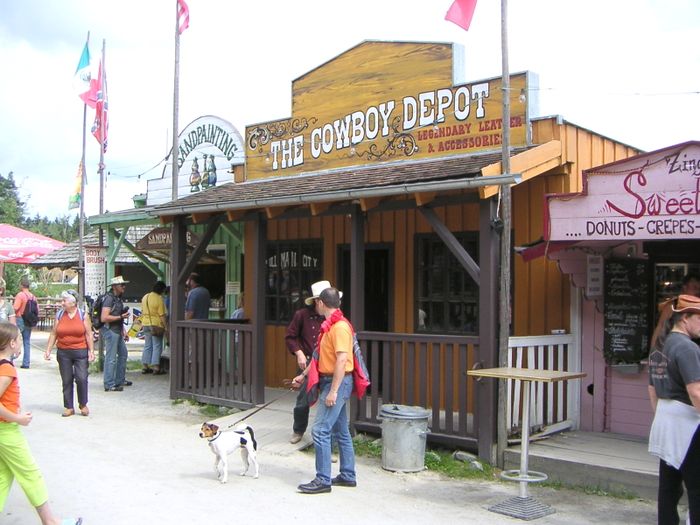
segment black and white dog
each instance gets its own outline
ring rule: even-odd
[[[240,448],[244,468],[240,475],[244,476],[247,472],[251,463],[254,467],[254,477],[259,478],[259,466],[257,460],[257,444],[252,427],[242,424],[238,425],[232,431],[221,431],[217,425],[204,422],[198,437],[207,439],[211,450],[215,456],[215,461],[214,465],[218,480],[222,483],[226,483],[228,478],[228,455]]]

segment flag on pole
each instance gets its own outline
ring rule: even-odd
[[[444,19],[450,21],[468,31],[472,20],[476,5],[477,0],[454,0]]]
[[[108,119],[108,105],[106,72],[103,67],[103,63],[101,61],[99,65],[97,84],[98,88],[96,95],[96,103],[95,107],[96,111],[95,118],[91,131],[94,136],[103,149],[105,153],[107,149]]]
[[[177,0],[178,12],[178,34],[182,34],[189,26],[189,9],[187,3],[183,0]]]
[[[75,179],[75,184],[73,192],[69,198],[68,210],[79,208],[81,200],[82,187],[84,176],[83,164],[81,159]]]
[[[74,89],[84,103],[93,108],[95,107],[94,84],[91,67],[88,43],[86,42],[79,61],[73,80]]]

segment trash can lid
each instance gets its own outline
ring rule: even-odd
[[[392,404],[384,404],[380,412],[380,417],[400,419],[425,419],[429,418],[431,411],[419,406],[412,406]]]

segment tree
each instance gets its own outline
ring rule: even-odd
[[[0,222],[17,226],[21,225],[25,211],[25,204],[20,200],[19,196],[18,189],[15,183],[12,170],[5,177],[0,173]]]

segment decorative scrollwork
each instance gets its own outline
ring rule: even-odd
[[[383,149],[380,150],[376,143],[371,144],[365,151],[356,151],[355,155],[362,158],[366,156],[367,160],[379,160],[392,157],[401,151],[406,156],[412,156],[418,149],[415,137],[411,133],[405,132],[400,130],[401,116],[396,116],[391,123],[392,134],[388,139]]]
[[[311,117],[308,121],[306,118],[294,119],[291,124],[292,133],[298,134],[305,129],[314,124],[319,120],[315,117]]]
[[[270,132],[266,128],[262,127],[256,127],[249,132],[248,143],[248,147],[254,150],[268,143],[271,137]]]
[[[250,130],[248,138],[248,147],[254,150],[260,148],[259,151],[262,152],[262,147],[274,138],[280,138],[284,136],[289,132],[293,134],[297,134],[301,132],[318,121],[314,116],[309,119],[305,118],[295,118],[289,125],[284,122],[274,122],[264,126],[259,126]]]

